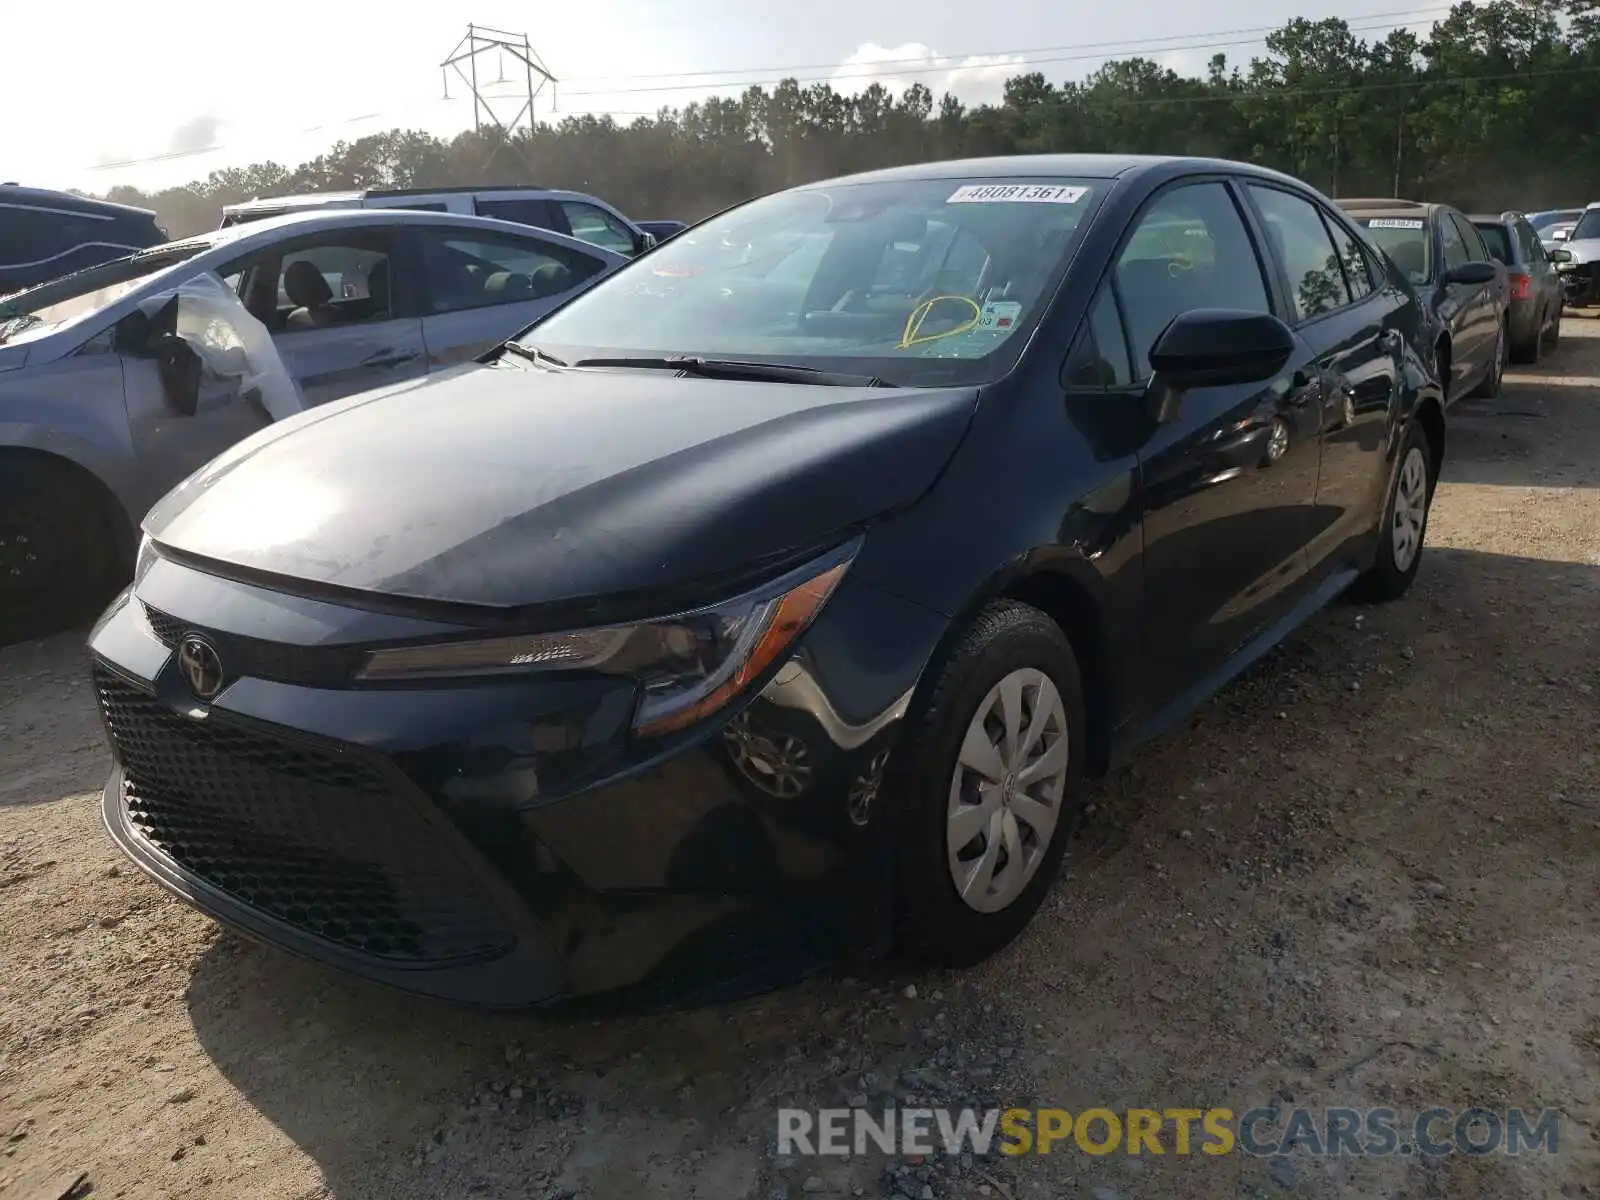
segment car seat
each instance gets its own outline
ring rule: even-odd
[[[287,317],[286,328],[290,330],[303,330],[328,326],[336,321],[336,314],[329,304],[333,297],[331,286],[313,263],[308,260],[301,259],[290,263],[284,272],[283,281],[285,293],[296,307]]]

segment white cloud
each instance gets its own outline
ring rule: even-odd
[[[834,90],[852,95],[877,82],[897,95],[916,82],[927,86],[937,99],[948,91],[968,104],[997,103],[1002,97],[1005,80],[1029,70],[1020,56],[974,56],[957,59],[942,56],[923,43],[904,43],[890,48],[865,42],[839,66],[831,81]]]

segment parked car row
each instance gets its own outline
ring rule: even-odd
[[[1510,340],[1508,274],[1473,223],[1446,206],[1332,201],[1294,178],[1243,164],[1183,158],[1035,156],[924,164],[807,185],[742,204],[589,279],[508,341],[456,369],[328,402],[259,429],[197,470],[146,514],[132,579],[90,633],[94,678],[115,760],[102,808],[112,839],[150,877],[221,921],[298,954],[412,991],[459,1001],[519,1006],[616,988],[677,999],[723,996],[899,946],[945,964],[973,963],[1016,938],[1050,889],[1084,802],[1083,780],[1127,759],[1340,595],[1393,601],[1416,579],[1455,396],[1497,383]],[[322,262],[289,284],[280,253],[261,244],[262,284],[236,261],[215,267],[285,346],[321,310],[369,311],[377,290],[365,258]],[[429,257],[402,302],[399,242],[388,296],[428,329]]]

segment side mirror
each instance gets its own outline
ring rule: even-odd
[[[655,246],[658,240],[655,235],[647,231],[638,231],[635,237],[635,253],[639,254]]]
[[[1239,310],[1197,309],[1181,313],[1170,322],[1148,353],[1153,373],[1152,392],[1155,419],[1164,424],[1176,418],[1182,393],[1192,388],[1258,382],[1273,378],[1283,370],[1294,350],[1294,335],[1282,321],[1271,314]]]
[[[159,376],[167,401],[175,411],[185,416],[194,416],[198,408],[202,375],[202,359],[188,342],[174,334],[164,334],[159,336],[151,346],[151,352],[156,361]]]
[[[1560,248],[1556,248],[1547,252],[1550,261],[1557,264],[1569,263],[1573,261],[1573,254],[1568,250]]]
[[[1493,264],[1485,262],[1470,262],[1446,271],[1441,278],[1441,284],[1446,286],[1454,284],[1477,286],[1493,282],[1496,277],[1496,271]]]

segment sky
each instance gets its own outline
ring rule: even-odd
[[[506,0],[471,0],[469,7],[368,0],[277,0],[261,5],[165,0],[154,9],[102,0],[12,1],[6,12],[0,67],[9,95],[32,97],[26,119],[14,111],[0,142],[0,180],[101,192],[122,184],[153,190],[268,158],[290,167],[346,140],[400,126],[445,136],[472,126],[473,109],[465,82],[439,66],[465,38],[469,21],[528,36],[539,58],[557,80],[535,98],[540,121],[586,112],[611,112],[620,120],[789,76],[855,91],[877,80],[897,93],[916,81],[974,104],[998,99],[1005,77],[1036,69],[1056,82],[1081,78],[1109,59],[1143,55],[1193,75],[1218,51],[1242,65],[1263,52],[1262,35],[1294,16],[1342,16],[1365,38],[1377,40],[1401,25],[1423,32],[1448,10],[1439,0],[1193,0],[1186,4],[1106,5],[1085,0],[1004,0],[942,7],[903,0],[672,0],[563,0],[538,6]],[[520,64],[491,51],[478,57],[479,81],[497,94],[494,111],[507,122],[519,106]],[[69,41],[79,23],[94,33]]]

